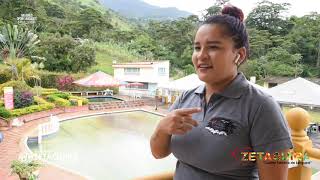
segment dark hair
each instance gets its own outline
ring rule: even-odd
[[[235,48],[238,48],[245,47],[247,52],[247,58],[249,54],[249,49],[248,32],[247,34],[246,28],[243,22],[244,16],[242,10],[234,6],[228,5],[228,6],[223,7],[221,15],[217,15],[208,17],[202,24],[202,25],[209,24],[219,24],[224,26],[227,32],[225,33],[230,36],[231,36],[235,44]]]

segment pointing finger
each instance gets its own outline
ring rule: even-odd
[[[182,109],[178,109],[174,111],[180,115],[189,115],[195,113],[201,112],[201,108],[184,108]]]

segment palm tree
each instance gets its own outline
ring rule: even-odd
[[[5,63],[10,65],[11,66],[12,76],[14,79],[18,79],[18,71],[16,66],[17,62],[21,58],[28,54],[31,54],[34,50],[35,46],[40,42],[37,35],[33,33],[29,30],[24,28],[20,28],[16,25],[6,24],[3,28],[0,34],[0,49],[1,55]]]

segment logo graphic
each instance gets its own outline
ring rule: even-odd
[[[251,164],[249,163],[254,163],[258,160],[264,161],[265,163],[272,164],[310,164],[310,160],[308,155],[305,151],[305,153],[291,151],[287,152],[257,152],[253,151],[251,147],[246,147],[240,148],[236,147],[235,149],[231,151],[231,155],[234,159],[239,161],[244,165]]]
[[[213,134],[215,134],[227,136],[233,133],[236,127],[232,121],[228,119],[216,118],[214,118],[210,120],[208,124],[208,125],[204,128],[208,130]]]

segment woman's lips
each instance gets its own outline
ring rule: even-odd
[[[212,65],[206,64],[200,64],[196,66],[199,68],[212,68]]]
[[[213,68],[213,66],[209,65],[199,65],[197,66],[198,70],[203,71],[205,71]]]

